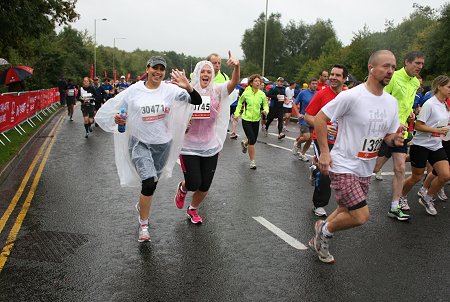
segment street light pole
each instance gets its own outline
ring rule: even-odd
[[[103,19],[94,19],[94,77],[96,77],[96,22],[99,21],[104,21],[108,20],[105,18],[101,18]]]
[[[266,45],[267,27],[267,23],[268,5],[268,0],[266,0],[266,4],[265,21],[264,36],[263,53],[262,70],[261,76],[262,75],[264,78],[265,65],[265,61]]]
[[[113,56],[113,74],[114,76],[115,68],[115,49],[116,47],[115,44],[116,46],[115,42],[117,38],[117,40],[121,39],[125,39],[127,38],[119,37],[115,37],[114,39]]]

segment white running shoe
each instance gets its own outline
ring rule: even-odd
[[[323,217],[328,215],[327,214],[324,208],[322,207],[314,207],[313,210],[314,214],[319,217]]]
[[[446,194],[445,195],[444,187],[443,187],[437,192],[437,196],[440,200],[444,201],[448,200],[448,198]]]
[[[151,240],[148,229],[148,225],[140,225],[139,228],[139,233],[138,242],[150,242]]]
[[[375,175],[375,179],[381,181],[383,180],[382,172],[381,168]]]
[[[295,141],[293,145],[292,152],[293,155],[297,155],[298,151],[299,153],[299,148],[296,141]]]
[[[309,160],[308,158],[305,154],[299,153],[298,156],[299,159],[305,162],[308,162]]]

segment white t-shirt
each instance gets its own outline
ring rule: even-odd
[[[443,127],[447,127],[449,122],[449,114],[447,108],[445,104],[440,102],[434,95],[426,102],[424,104],[418,116],[417,120],[421,121],[430,127],[436,128]],[[422,132],[417,130],[412,140],[411,144],[421,146],[431,150],[435,151],[442,148],[442,140],[445,136],[438,133]]]
[[[283,107],[288,108],[292,108],[294,100],[293,97],[294,97],[294,93],[295,91],[289,87],[288,86],[285,90],[285,94],[287,98],[287,102],[285,102],[283,103]]]
[[[354,174],[360,177],[367,177],[372,175],[378,150],[386,134],[391,133],[395,133],[400,125],[398,119],[398,104],[394,97],[383,91],[382,96],[377,96],[369,92],[363,83],[349,90],[343,91],[321,109],[327,117],[333,120],[337,120],[339,132],[337,139],[331,153],[331,157],[332,161],[330,171],[337,173],[349,173]]]
[[[128,116],[126,124],[130,129],[132,136],[145,143],[152,144],[163,144],[169,142],[172,138],[168,127],[166,117],[174,100],[189,101],[189,94],[183,89],[175,85],[162,82],[157,89],[148,89],[145,85],[145,81],[139,81],[116,96],[115,100],[124,103],[121,106],[126,108]]]

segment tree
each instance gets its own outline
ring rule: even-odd
[[[0,53],[7,54],[10,49],[17,49],[25,54],[31,50],[25,47],[30,45],[26,42],[31,38],[37,38],[41,35],[53,32],[56,25],[63,25],[76,20],[80,17],[75,11],[75,7],[77,0],[63,0],[59,1],[53,0],[35,0],[31,1],[25,0],[2,0],[0,4],[0,27],[2,31],[0,43]]]
[[[280,20],[281,16],[279,13],[271,13],[267,21],[267,36],[266,45],[265,68],[265,74],[270,74],[274,75],[278,73],[280,68],[277,66],[280,62],[285,46],[285,38],[282,31],[282,25]],[[242,50],[243,50],[246,62],[248,62],[258,66],[262,69],[263,50],[264,42],[265,15],[263,12],[256,21],[252,29],[245,30],[241,44]]]
[[[449,74],[450,64],[450,46],[448,40],[448,34],[450,26],[450,3],[446,3],[442,8],[442,12],[440,17],[435,24],[435,26],[429,28],[428,32],[424,33],[424,34],[419,41],[426,56],[425,59],[425,72],[434,76],[441,74]]]

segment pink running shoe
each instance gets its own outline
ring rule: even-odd
[[[187,194],[187,192],[183,192],[181,189],[182,185],[182,183],[181,181],[178,185],[178,187],[176,195],[174,199],[176,206],[178,209],[182,209],[184,206],[185,199]]]
[[[193,224],[202,223],[202,217],[198,215],[197,210],[198,209],[189,209],[188,207],[187,214],[190,219]]]

